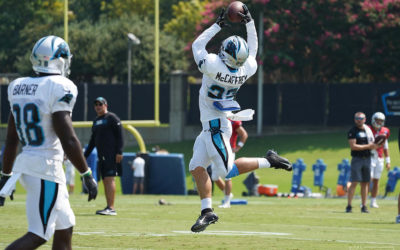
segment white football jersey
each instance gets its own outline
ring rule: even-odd
[[[257,35],[254,24],[254,20],[246,24],[247,36],[247,42],[249,50],[249,56],[244,65],[235,70],[230,70],[217,54],[209,54],[206,49],[207,44],[221,29],[216,23],[202,33],[193,43],[192,48],[195,61],[198,66],[199,70],[203,73],[202,84],[199,95],[200,120],[203,122],[219,118],[226,118],[226,113],[217,109],[213,106],[214,101],[228,100],[232,100],[243,83],[257,72],[257,66],[256,57],[258,44]]]
[[[62,76],[56,75],[51,76],[18,78],[9,84],[8,91],[8,97],[11,109],[20,141],[23,145],[21,154],[38,156],[50,160],[62,161],[64,153],[60,142],[53,128],[51,114],[60,111],[67,111],[72,112],[77,96],[77,88],[72,81]],[[26,169],[31,166],[25,166]]]

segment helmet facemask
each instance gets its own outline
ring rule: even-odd
[[[385,119],[385,115],[384,114],[380,112],[375,112],[377,113],[374,113],[371,120],[372,120],[371,122],[373,127],[377,129],[379,129],[384,126]]]

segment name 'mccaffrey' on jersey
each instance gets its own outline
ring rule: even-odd
[[[257,71],[257,66],[256,57],[258,44],[254,21],[252,21],[246,24],[248,49],[249,51],[249,56],[243,65],[236,69],[228,68],[218,55],[212,53],[208,53],[206,49],[207,44],[221,29],[216,23],[203,32],[194,42],[192,46],[194,58],[199,70],[203,73],[202,84],[199,95],[200,120],[203,122],[218,118],[226,118],[226,113],[215,108],[213,104],[216,101],[232,100],[241,86]]]

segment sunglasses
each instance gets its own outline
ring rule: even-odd
[[[355,117],[355,120],[364,120],[366,118],[364,117]]]
[[[103,106],[103,103],[96,103],[93,105],[98,106]]]

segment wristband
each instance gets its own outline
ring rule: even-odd
[[[237,146],[238,146],[242,148],[244,145],[245,144],[241,141],[240,140],[237,144]]]
[[[92,174],[92,172],[90,168],[85,172],[80,174],[82,177],[87,176]]]
[[[0,173],[1,176],[11,177],[13,173],[12,172],[9,174],[7,174],[2,171]]]
[[[385,159],[386,163],[390,163],[390,157],[388,155]]]

